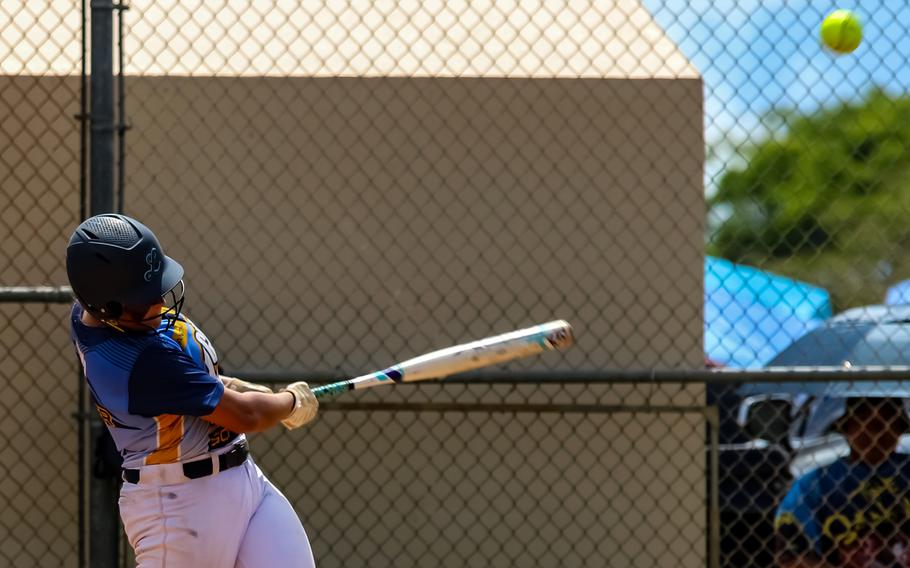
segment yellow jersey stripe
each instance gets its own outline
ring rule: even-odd
[[[170,463],[179,461],[180,455],[180,442],[182,441],[184,433],[184,417],[176,415],[162,415],[154,417],[157,424],[157,448],[147,456],[145,461],[146,465]]]

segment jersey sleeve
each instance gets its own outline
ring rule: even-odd
[[[818,488],[817,471],[804,476],[795,482],[778,507],[774,523],[776,548],[781,560],[786,561],[815,554],[815,545],[820,532],[814,509]]]
[[[134,365],[129,380],[129,413],[145,416],[158,416],[163,414],[201,416],[211,414],[223,396],[224,386],[218,377],[210,374],[182,350],[178,345],[167,342],[157,342],[146,347],[139,356]]]

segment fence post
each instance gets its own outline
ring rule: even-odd
[[[113,13],[115,6],[110,0],[92,0],[91,5],[91,97],[90,120],[91,127],[90,142],[90,214],[94,215],[114,211],[114,99],[113,50]]]
[[[90,215],[114,212],[114,86],[113,63],[113,13],[115,6],[111,0],[91,0],[91,54],[90,163]],[[120,531],[117,512],[118,480],[97,467],[104,436],[109,436],[97,415],[92,413],[90,421],[90,454],[93,460],[92,473],[89,477],[89,549],[90,566],[98,568],[115,568],[118,564],[119,537]]]
[[[720,551],[721,541],[720,526],[719,479],[720,472],[719,463],[719,436],[720,420],[718,406],[710,405],[705,408],[705,416],[709,431],[709,511],[708,558],[708,566],[712,568],[720,568]]]

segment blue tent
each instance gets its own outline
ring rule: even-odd
[[[910,280],[904,280],[890,287],[886,292],[885,305],[899,305],[910,304]]]
[[[735,368],[760,367],[793,342],[832,315],[829,293],[822,288],[755,268],[712,257],[705,258],[704,339],[706,357],[713,362]]]

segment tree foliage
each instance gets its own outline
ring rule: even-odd
[[[883,302],[885,288],[892,283],[910,277],[910,98],[894,98],[876,89],[860,102],[822,110],[807,116],[788,116],[784,133],[742,148],[747,166],[726,172],[719,181],[717,192],[708,202],[713,211],[725,219],[709,238],[708,252],[736,262],[751,264],[823,286],[831,291],[836,309]]]

